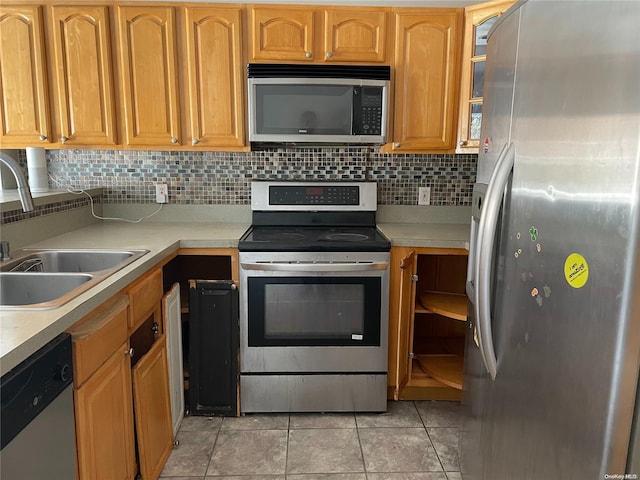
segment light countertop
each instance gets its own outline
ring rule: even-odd
[[[469,223],[377,223],[378,228],[391,240],[392,246],[422,247],[441,248],[458,248],[469,249],[470,235],[470,228]]]
[[[130,283],[180,248],[236,248],[239,239],[250,225],[243,223],[211,223],[207,222],[173,223],[151,222],[136,224],[102,222],[30,245],[29,248],[94,248],[117,249],[148,249],[149,253],[118,271],[74,299],[58,308],[50,310],[22,311],[0,310],[0,374],[4,374],[59,334],[63,332],[97,307],[119,292]],[[435,223],[416,224],[404,223],[382,223],[377,226],[391,241],[393,246],[404,246],[446,248],[469,248],[469,224]]]
[[[249,225],[245,224],[191,223],[158,223],[152,222],[136,224],[102,222],[97,224],[67,233],[29,246],[29,248],[95,248],[118,249],[148,249],[149,253],[115,273],[69,302],[56,309],[23,311],[0,310],[0,374],[4,374],[45,344],[67,329],[101,304],[120,291],[137,278],[180,248],[236,248],[240,238]]]

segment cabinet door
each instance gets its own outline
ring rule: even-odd
[[[131,384],[130,358],[126,354],[128,347],[126,341],[74,394],[79,479],[112,479],[117,480],[134,479],[136,471]]]
[[[486,49],[488,32],[499,16],[515,2],[512,1],[495,1],[475,5],[465,8],[465,22],[463,43],[458,138],[457,153],[478,153],[482,113],[484,77],[484,69],[486,61]]]
[[[152,347],[133,369],[133,383],[134,405],[140,472],[143,479],[157,478],[161,472],[172,448],[172,426],[170,408],[167,363],[165,335],[160,335]]]
[[[60,136],[53,140],[72,145],[115,145],[114,98],[111,61],[111,39],[107,7],[72,7],[54,6],[51,10],[54,60],[53,69],[55,77],[55,98],[58,120],[56,131]]]
[[[277,60],[300,61],[313,61],[315,56],[314,47],[314,9],[300,7],[290,8],[261,6],[253,6],[250,10],[250,33],[251,39],[249,57],[250,61],[270,61]]]
[[[190,127],[192,145],[228,147],[244,146],[243,71],[241,49],[241,15],[239,9],[197,8],[186,8],[187,24],[187,35],[186,42],[189,85],[188,90],[188,99],[190,111]]]
[[[49,143],[49,112],[44,57],[44,37],[41,8],[32,4],[22,6],[0,6],[0,69],[1,121],[0,143],[4,148],[29,146]]]
[[[325,10],[324,33],[324,60],[328,62],[384,62],[386,58],[386,34],[387,14],[386,10],[339,9]]]
[[[411,367],[411,360],[409,356],[415,305],[415,283],[412,276],[416,274],[416,256],[414,251],[409,249],[396,247],[391,250],[391,262],[390,321],[390,340],[389,381],[390,385],[393,389],[393,399],[398,401],[400,392],[408,380]]]
[[[458,107],[459,64],[462,17],[461,10],[441,9],[429,9],[430,13],[397,12],[396,17],[396,61],[394,132],[392,150],[400,152],[407,151],[432,151],[453,150]]]
[[[175,12],[173,7],[154,7],[148,6],[136,7],[122,6],[118,8],[120,48],[120,65],[122,78],[125,126],[125,144],[130,145],[170,146],[180,143],[180,133],[176,44]]]

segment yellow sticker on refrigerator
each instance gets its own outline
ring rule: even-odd
[[[586,284],[589,276],[589,268],[586,259],[581,255],[577,253],[572,253],[565,259],[564,270],[565,278],[569,285],[574,288],[581,288]]]

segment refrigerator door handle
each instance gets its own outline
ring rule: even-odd
[[[493,342],[491,322],[491,279],[496,231],[505,190],[514,164],[515,154],[514,147],[511,143],[508,147],[504,146],[496,163],[488,185],[478,229],[478,237],[475,261],[474,290],[474,310],[480,349],[487,371],[493,380],[497,373],[497,362]]]

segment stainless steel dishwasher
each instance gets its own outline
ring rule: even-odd
[[[70,334],[61,334],[3,376],[0,381],[1,423],[0,479],[5,480],[71,480],[76,478],[75,431],[72,378],[72,348]]]

